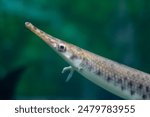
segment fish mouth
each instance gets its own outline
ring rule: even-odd
[[[54,49],[55,49],[60,41],[60,40],[44,32],[35,26],[33,24],[29,22],[25,22],[25,26],[39,37],[51,47]]]

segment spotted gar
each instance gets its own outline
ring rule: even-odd
[[[67,81],[70,79],[74,71],[76,71],[82,75],[89,80],[108,91],[112,93],[125,99],[150,99],[150,74],[146,73],[143,72],[119,63],[93,53],[83,49],[79,47],[61,40],[50,35],[44,32],[28,22],[27,23],[26,21],[25,26],[37,35],[44,41],[57,53],[70,65],[69,67],[65,67],[62,72],[64,72],[68,70],[70,70],[70,74],[68,76]]]

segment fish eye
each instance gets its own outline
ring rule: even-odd
[[[58,51],[63,52],[67,51],[66,50],[66,46],[63,44],[59,44],[58,47]]]

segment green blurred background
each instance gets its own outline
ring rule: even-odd
[[[150,0],[0,0],[0,99],[122,99],[106,91],[87,80],[77,73],[74,73],[73,77],[68,83],[64,83],[68,73],[61,74],[61,70],[68,64],[61,58],[47,45],[34,34],[25,28],[24,23],[27,21],[31,22],[44,31],[58,38],[76,45],[92,52],[119,62],[149,73],[150,73]]]

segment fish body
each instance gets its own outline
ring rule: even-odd
[[[93,53],[83,49],[79,47],[61,40],[50,35],[44,32],[28,22],[24,23],[28,29],[29,29],[37,35],[44,41],[70,65],[70,67],[65,68],[64,67],[63,72],[67,70],[71,70],[71,72],[67,79],[67,82],[71,77],[74,71],[76,71],[82,75],[89,80],[108,91],[116,95],[125,99],[150,99],[150,74],[135,69],[119,63]]]

